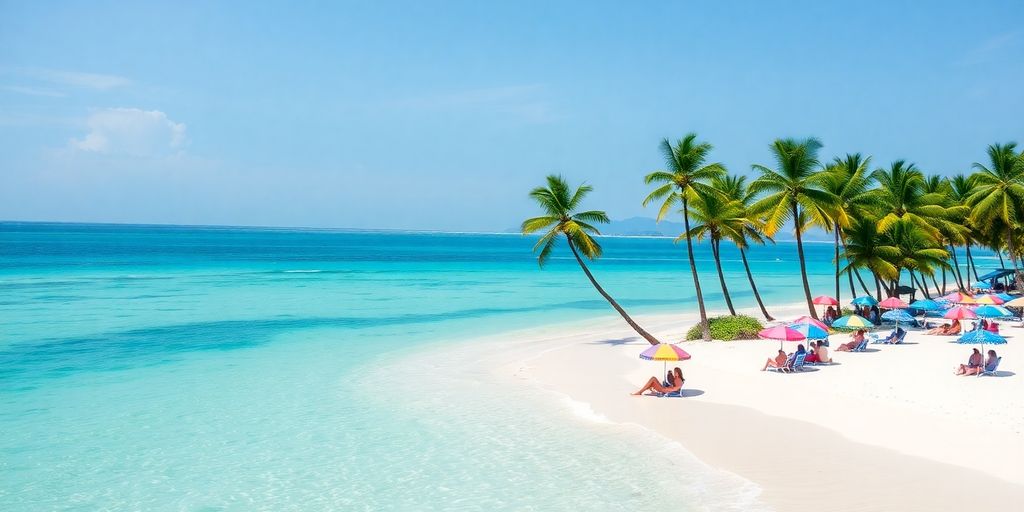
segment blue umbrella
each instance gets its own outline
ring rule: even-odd
[[[943,308],[938,302],[928,299],[922,299],[914,302],[910,304],[910,307],[914,309],[926,311],[933,311],[938,310]],[[885,318],[885,315],[882,316]]]
[[[986,318],[1012,317],[1013,313],[1007,309],[1001,306],[989,305],[983,305],[974,310],[979,317]]]
[[[975,288],[981,290],[989,290],[992,288],[992,284],[990,282],[984,281],[979,281],[973,284],[973,288]]]
[[[828,338],[828,331],[818,326],[808,322],[799,322],[797,323],[789,324],[788,327],[802,334],[805,338],[813,340],[820,340]]]
[[[957,342],[961,344],[1005,344],[1007,343],[1006,339],[999,335],[983,329],[976,329],[969,332],[958,338]]]
[[[1005,302],[1012,300],[1017,297],[1004,292],[1003,293],[999,293],[995,295],[995,296],[999,298]]]
[[[911,322],[915,319],[908,313],[904,310],[892,310],[886,312],[882,314],[881,318],[885,320],[893,321],[897,322]]]
[[[854,299],[851,302],[852,305],[863,306],[873,306],[878,304],[878,301],[874,298],[868,295],[864,295],[866,296],[861,296]]]

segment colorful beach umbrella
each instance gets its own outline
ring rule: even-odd
[[[1013,313],[1004,307],[995,305],[983,305],[976,308],[974,312],[978,317],[985,318],[991,318],[1010,317],[1014,316]]]
[[[839,301],[835,298],[826,295],[822,295],[814,298],[812,302],[817,305],[835,306],[839,305]]]
[[[1015,296],[1009,294],[1004,292],[999,293],[995,294],[995,296],[1000,298],[1001,299],[1005,302],[1011,301],[1011,300],[1015,299]]]
[[[866,296],[861,296],[854,299],[851,302],[852,305],[863,306],[873,306],[878,304],[877,300],[869,295],[864,295]]]
[[[660,343],[651,346],[645,350],[640,354],[640,359],[659,361],[663,361],[663,373],[667,373],[667,361],[681,361],[690,359],[691,355],[676,345],[664,343]]]
[[[954,303],[958,303],[963,301],[965,299],[971,299],[971,296],[957,291],[958,292],[953,292],[942,297],[942,298]]]
[[[989,294],[979,295],[975,297],[975,303],[983,305],[999,305],[1004,303],[1004,300],[995,295]]]
[[[971,319],[978,318],[974,311],[966,307],[961,306],[957,306],[950,309],[944,316],[943,318],[960,320],[965,319]]]
[[[758,336],[764,339],[779,340],[781,350],[783,341],[801,341],[806,339],[806,336],[797,330],[785,325],[779,325],[761,330],[758,334]]]
[[[897,297],[889,297],[878,303],[879,308],[894,309],[901,309],[909,307],[908,304]]]
[[[977,304],[977,302],[975,298],[970,296],[964,296],[958,301],[958,304],[967,305],[972,305]]]
[[[1005,307],[1007,306],[1012,307],[1024,307],[1024,297],[1019,297],[1006,302],[1002,305]]]
[[[821,321],[813,318],[809,316],[804,315],[794,320],[790,325],[800,323],[809,323],[821,328],[827,331],[829,329],[828,325]]]
[[[914,302],[909,305],[912,308],[924,311],[934,311],[942,309],[941,305],[937,302],[933,300],[929,299],[921,299]]]
[[[831,328],[840,329],[852,330],[861,329],[870,329],[875,327],[873,323],[867,319],[858,315],[853,314],[849,315],[843,316],[834,321]]]
[[[822,340],[827,339],[829,334],[827,328],[822,328],[810,322],[802,322],[798,323],[789,324],[788,327],[802,334],[806,339],[815,340]]]
[[[915,318],[906,311],[902,309],[894,309],[886,312],[881,315],[882,319],[896,322],[898,327],[898,322],[913,322]]]

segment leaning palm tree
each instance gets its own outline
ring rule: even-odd
[[[666,162],[666,170],[658,170],[645,176],[645,183],[659,185],[643,201],[644,207],[655,201],[663,201],[657,216],[658,221],[662,220],[667,213],[680,205],[683,216],[688,258],[698,304],[702,334],[705,340],[710,341],[711,337],[706,311],[694,256],[689,221],[689,202],[698,191],[711,191],[707,183],[714,178],[725,173],[725,167],[720,163],[705,164],[708,155],[713,147],[710,143],[697,141],[697,133],[689,133],[673,145],[668,139],[663,139],[660,146]]]
[[[522,223],[521,230],[524,235],[547,229],[534,246],[534,252],[539,250],[538,261],[541,266],[545,264],[561,235],[565,240],[576,260],[594,287],[637,333],[653,345],[660,343],[657,339],[636,323],[626,312],[599,284],[580,255],[594,261],[602,255],[602,248],[590,234],[598,235],[599,231],[590,223],[608,223],[609,219],[604,211],[577,211],[584,197],[593,189],[588,185],[580,185],[574,192],[570,192],[570,187],[561,176],[551,175],[547,177],[547,186],[535,188],[529,194],[540,206],[545,215],[528,219]]]
[[[748,191],[745,176],[726,176],[715,180],[715,189],[737,206],[738,210],[737,215],[724,223],[723,235],[737,246],[754,297],[764,317],[769,321],[775,320],[768,312],[759,293],[749,266],[746,253],[751,241],[761,245],[768,241],[775,241],[763,234],[763,222],[751,213],[750,206],[755,202],[755,196]]]
[[[1015,273],[1018,269],[1017,258],[1017,243],[1014,234],[1014,228],[1024,221],[1024,154],[1015,153],[1016,143],[1011,142],[1006,144],[993,144],[988,147],[990,167],[975,162],[974,166],[979,172],[974,175],[975,190],[968,198],[968,202],[974,207],[969,218],[976,225],[985,225],[999,220],[1005,227],[1004,236],[1006,240],[1012,265]]]
[[[848,273],[858,268],[869,270],[873,274],[876,290],[876,297],[881,301],[883,284],[887,295],[893,294],[887,282],[899,275],[899,270],[893,262],[898,260],[900,253],[899,248],[890,244],[879,235],[877,228],[877,221],[871,217],[856,218],[846,231],[847,241],[843,248],[844,258],[848,263],[841,272]]]
[[[946,264],[949,255],[946,250],[938,246],[935,240],[919,229],[912,221],[902,220],[891,225],[885,235],[886,243],[897,248],[898,254],[892,255],[889,261],[896,267],[897,272],[891,288],[898,291],[898,281],[901,270],[907,270],[912,283],[916,289],[921,289],[926,298],[930,297],[924,278],[934,274],[935,270]],[[921,280],[916,279],[915,271],[921,275]]]
[[[755,164],[753,168],[762,174],[750,186],[751,192],[766,195],[752,206],[752,211],[765,213],[765,233],[770,236],[777,232],[787,221],[793,221],[805,298],[811,317],[818,318],[813,304],[808,281],[802,239],[801,212],[812,216],[819,212],[827,210],[834,201],[831,195],[820,188],[816,180],[815,171],[819,164],[817,154],[822,146],[820,141],[813,137],[804,140],[778,139],[771,146],[777,169]]]
[[[693,199],[689,203],[690,215],[695,222],[692,228],[677,238],[675,242],[691,237],[701,241],[708,237],[710,243],[723,295],[730,315],[736,315],[724,276],[721,264],[720,246],[725,230],[729,229],[728,223],[741,219],[742,210],[740,206],[724,195],[721,189],[725,185],[721,182],[721,178],[716,178],[711,185],[711,190],[701,190],[693,194]]]

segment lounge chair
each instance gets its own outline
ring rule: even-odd
[[[791,354],[787,359],[786,363],[781,367],[768,367],[767,370],[780,372],[783,373],[787,373],[793,370],[797,356],[796,354]]]
[[[1001,361],[1002,357],[997,357],[997,358],[992,370],[984,370],[976,375],[979,376],[987,375],[994,376],[998,369],[998,367]]]
[[[862,352],[866,350],[867,348],[868,343],[868,339],[869,338],[865,337],[860,344],[859,344],[850,351],[855,352]]]
[[[791,369],[795,371],[803,371],[805,364],[806,357],[806,353],[797,354],[793,362]]]

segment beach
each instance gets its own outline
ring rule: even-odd
[[[661,375],[662,363],[639,360],[638,355],[648,345],[612,316],[581,325],[539,328],[512,332],[430,354],[431,358],[457,359],[493,369],[478,375],[480,385],[525,386],[557,397],[568,405],[563,413],[583,417],[595,425],[633,427],[674,440],[706,464],[749,480],[764,490],[761,499],[775,510],[1003,510],[1016,508],[1024,497],[1024,404],[1018,399],[1024,388],[1015,368],[1024,353],[1016,340],[1024,338],[1024,329],[1003,326],[1010,343],[995,347],[1006,361],[998,376],[962,377],[953,375],[954,366],[967,359],[971,346],[954,344],[955,337],[929,336],[912,329],[903,345],[871,345],[866,353],[843,353],[833,350],[846,336],[832,336],[833,364],[787,375],[758,371],[779,346],[777,341],[686,342],[681,345],[694,357],[680,364],[687,380],[683,399],[628,395],[651,375]],[[678,341],[696,318],[691,314],[641,316],[642,322],[664,341]],[[776,309],[779,318],[795,317],[807,310],[799,304]],[[786,348],[791,352],[797,344],[788,341]],[[673,477],[654,473],[650,479]]]

